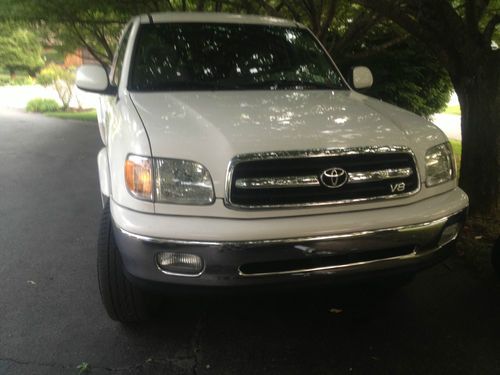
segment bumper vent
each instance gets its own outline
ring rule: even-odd
[[[338,268],[359,265],[369,262],[398,259],[413,256],[415,253],[415,247],[401,247],[397,248],[383,249],[352,253],[348,253],[340,255],[319,257],[303,259],[285,260],[244,264],[239,267],[239,273],[243,276],[259,276],[270,275],[328,270]]]

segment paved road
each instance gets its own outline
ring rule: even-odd
[[[413,284],[382,298],[369,289],[354,289],[316,293],[307,292],[259,297],[226,296],[185,300],[173,299],[157,320],[147,324],[126,328],[109,320],[100,304],[97,285],[94,248],[100,208],[95,156],[101,146],[95,124],[52,119],[1,110],[0,118],[0,374],[77,374],[76,365],[87,361],[92,367],[92,374],[362,374],[370,373],[459,374],[500,374],[500,285],[489,269],[479,276],[466,269],[459,258],[422,273]]]

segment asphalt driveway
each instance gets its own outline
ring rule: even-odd
[[[78,374],[76,366],[84,362],[90,365],[92,374],[361,374],[373,373],[394,374],[500,374],[500,284],[488,268],[480,275],[469,270],[458,257],[420,274],[412,284],[390,294],[366,288],[320,291],[301,291],[263,296],[225,296],[170,300],[156,321],[127,328],[108,319],[100,302],[96,279],[95,246],[100,207],[95,155],[101,146],[96,124],[54,119],[0,109],[0,374]]]

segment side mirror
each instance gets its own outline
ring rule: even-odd
[[[104,94],[108,95],[112,95],[116,94],[116,87],[110,85],[107,72],[102,66],[98,65],[83,65],[78,68],[76,75],[76,86],[80,89],[90,92]]]
[[[355,68],[354,66],[352,73],[353,85],[355,89],[359,89],[370,88],[373,84],[373,76],[369,68],[368,68],[364,66],[356,66]]]

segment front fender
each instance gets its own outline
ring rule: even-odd
[[[106,200],[110,197],[111,193],[111,182],[109,168],[108,157],[106,148],[104,147],[99,151],[97,158],[98,169],[100,189],[102,199],[103,207]]]
[[[107,125],[107,151],[110,183],[109,188],[110,196],[117,204],[137,211],[153,213],[154,209],[153,202],[137,199],[128,192],[126,185],[124,169],[126,159],[129,154],[151,157],[151,150],[147,133],[145,128],[141,120],[129,95],[124,94],[118,99],[115,97],[109,97],[108,101],[109,109],[109,121]]]

